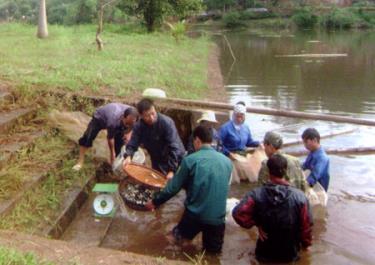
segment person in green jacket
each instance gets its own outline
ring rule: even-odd
[[[226,202],[229,186],[228,184],[232,170],[232,164],[229,158],[213,149],[211,146],[213,136],[209,128],[199,125],[193,132],[193,141],[194,147],[197,151],[185,157],[175,175],[160,192],[155,193],[152,199],[145,206],[150,210],[154,209],[167,201],[175,195],[183,188],[186,190],[185,211],[180,221],[168,236],[175,242],[180,243],[184,240],[192,240],[198,233],[202,232],[203,249],[213,254],[221,252],[222,246],[224,240],[225,224]]]

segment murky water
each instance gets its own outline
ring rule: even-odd
[[[279,34],[271,33],[263,34],[248,31],[226,34],[237,59],[234,64],[225,42],[219,36],[217,40],[222,49],[222,71],[226,78],[228,101],[232,103],[241,100],[252,106],[289,109],[303,111],[327,113],[374,119],[375,113],[375,33],[362,32],[318,33]],[[314,244],[308,252],[301,253],[301,260],[296,264],[375,264],[375,241],[375,154],[373,155],[331,156],[331,180],[328,206],[325,220],[316,220],[314,227]],[[118,214],[103,244],[104,247],[110,247],[158,256],[164,256],[186,260],[184,252],[192,256],[199,252],[200,242],[199,238],[193,242],[192,246],[187,246],[182,249],[168,244],[164,236],[175,224],[179,219],[183,206],[184,195],[180,194],[154,213],[130,212],[125,216]],[[346,124],[342,124],[249,114],[247,120],[256,139],[261,139],[267,130],[276,129],[285,136],[285,141],[296,140],[306,127],[316,127],[323,135],[330,132],[356,129],[352,133],[322,140],[323,146],[328,148],[375,146],[375,128]],[[226,228],[225,240],[223,254],[219,257],[209,257],[210,264],[256,264],[254,254],[256,235],[255,231],[242,229],[230,222]],[[347,57],[327,58],[298,58],[278,57],[277,55],[299,54],[302,53],[333,53],[347,54]],[[230,197],[240,198],[251,188],[246,184],[231,186]]]

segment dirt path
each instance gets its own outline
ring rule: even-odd
[[[220,63],[219,58],[220,60],[220,51],[218,46],[216,45],[212,45],[209,55],[208,62],[207,81],[209,89],[206,99],[208,99],[211,101],[227,102],[227,97],[226,92],[224,86],[224,80],[221,72]]]
[[[179,264],[184,265],[190,264],[182,261],[176,261],[168,260],[162,257],[153,257],[101,248],[82,246],[64,241],[52,240],[30,235],[23,234],[15,232],[0,230],[0,246],[12,248],[22,252],[32,252],[43,259],[62,265],[71,264],[88,265],[94,265],[98,264],[103,265],[120,265],[129,264],[134,265],[138,264],[143,265],[162,265],[166,264],[175,265]]]

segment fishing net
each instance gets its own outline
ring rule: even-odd
[[[261,166],[262,160],[266,159],[266,155],[263,149],[258,148],[251,154],[247,154],[244,156],[237,154],[234,155],[235,160],[232,160],[233,165],[232,178],[232,182],[238,183],[242,180],[247,180],[250,182],[257,182],[258,176]]]

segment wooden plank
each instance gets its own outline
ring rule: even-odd
[[[353,147],[351,148],[344,148],[332,149],[326,148],[325,151],[327,154],[340,155],[349,155],[354,154],[359,155],[363,155],[375,153],[375,147]],[[297,151],[285,151],[285,153],[290,155],[297,156],[303,156],[308,155],[309,151],[307,150],[299,150]]]
[[[251,107],[247,107],[247,112],[267,115],[280,116],[287,117],[305,119],[318,120],[331,121],[341,123],[357,124],[360,125],[375,126],[375,120],[370,120],[358,118],[349,117],[333,115],[325,114],[311,113],[289,110],[277,109],[261,108]],[[173,98],[169,98],[163,99],[159,98],[154,100],[159,103],[163,103],[172,106],[175,104],[180,105],[193,107],[197,107],[205,109],[218,109],[233,110],[233,105],[225,103],[205,101],[191,100],[179,99]]]

